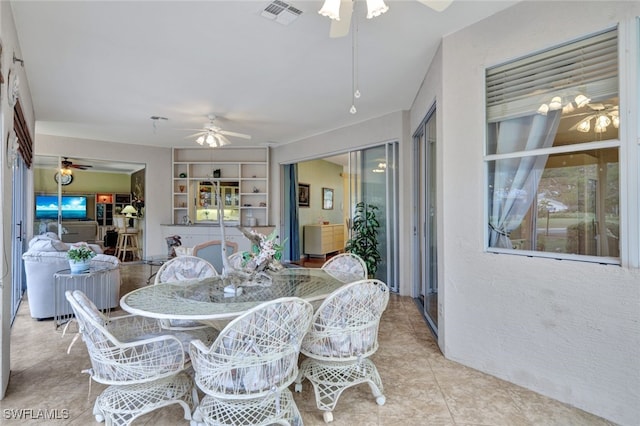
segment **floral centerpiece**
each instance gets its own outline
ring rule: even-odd
[[[90,260],[97,255],[86,243],[83,243],[72,246],[67,252],[67,257],[69,260],[70,268],[72,273],[80,273],[88,271],[90,266]]]

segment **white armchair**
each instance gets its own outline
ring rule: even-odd
[[[359,276],[363,279],[368,278],[368,272],[366,264],[360,256],[352,253],[342,253],[329,258],[322,266],[323,269],[340,280],[342,273],[354,274]]]
[[[275,423],[284,424],[301,424],[301,417],[288,387],[296,377],[298,369],[297,363],[302,339],[310,324],[313,309],[311,304],[299,298],[287,297],[264,303],[248,311],[228,324],[210,347],[196,340],[190,344],[196,384],[206,394],[193,416],[195,422],[203,421],[208,425],[238,425],[242,424],[263,425]]]
[[[183,370],[190,365],[184,349],[192,338],[204,338],[203,334],[191,333],[169,333],[161,328],[157,320],[133,315],[106,318],[82,292],[77,291],[64,293],[75,314],[81,336],[86,345],[91,362],[91,368],[87,371],[93,380],[109,386],[97,397],[93,412],[98,422],[105,420],[108,425],[128,425],[139,416],[159,408],[172,404],[180,404],[184,410],[185,419],[190,420],[194,394],[192,380]]]
[[[383,405],[385,401],[381,379],[374,364],[369,358],[378,349],[378,330],[380,318],[388,303],[389,297],[389,290],[386,284],[379,280],[369,279],[348,284],[335,291],[323,302],[314,315],[310,329],[302,342],[301,353],[308,357],[302,362],[296,381],[295,391],[302,392],[302,380],[308,378],[313,386],[318,409],[322,410],[325,423],[333,420],[332,412],[341,394],[345,389],[363,383],[368,383],[378,404]]]
[[[54,274],[59,271],[69,269],[69,265],[66,253],[71,245],[60,241],[55,233],[48,233],[34,237],[29,243],[29,249],[22,256],[25,268],[29,309],[32,317],[38,319],[51,318],[58,314],[66,315],[72,312],[66,304],[56,312],[55,300],[64,300],[63,294],[55,295]],[[104,296],[96,297],[94,301],[100,310],[119,306],[120,288],[120,262],[114,256],[104,255],[99,245],[89,244],[90,248],[98,254],[91,260],[91,267],[98,269],[109,269],[107,291],[103,292]]]

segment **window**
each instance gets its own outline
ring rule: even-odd
[[[493,251],[533,251],[556,257],[597,256],[598,262],[619,263],[619,140],[618,37],[615,29],[488,69],[486,73],[487,108],[487,142],[485,160],[487,171],[488,223],[488,248]]]

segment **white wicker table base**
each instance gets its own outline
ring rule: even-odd
[[[301,416],[290,391],[285,388],[279,394],[273,393],[263,398],[239,400],[223,400],[207,395],[203,398],[199,406],[195,409],[191,426],[202,425],[228,426],[243,424],[259,426],[275,424],[301,426],[303,425]]]
[[[107,426],[113,425],[117,426],[129,424],[138,417],[159,408],[176,403],[183,407],[186,420],[190,420],[193,403],[192,391],[193,387],[193,381],[186,373],[182,372],[177,375],[146,383],[126,385],[116,385],[110,386],[99,395],[94,406],[94,414],[98,422],[105,421]]]
[[[302,363],[295,383],[295,392],[302,392],[302,382],[304,378],[309,379],[313,386],[318,409],[324,411],[323,416],[325,422],[330,422],[334,419],[332,413],[342,392],[347,388],[367,382],[378,405],[383,405],[386,400],[384,395],[382,382],[376,367],[369,359],[350,362],[321,361],[310,358],[306,358]]]

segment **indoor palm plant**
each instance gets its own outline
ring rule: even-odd
[[[363,201],[356,204],[355,213],[351,229],[353,233],[351,238],[348,240],[345,248],[347,252],[353,253],[361,257],[367,266],[369,276],[373,277],[376,273],[378,264],[381,260],[381,256],[378,249],[378,229],[380,226],[377,216],[378,206],[367,204]]]
[[[69,261],[70,267],[72,273],[79,273],[84,272],[89,270],[90,264],[91,259],[97,255],[88,245],[83,244],[79,244],[71,247],[67,252],[67,257]]]

